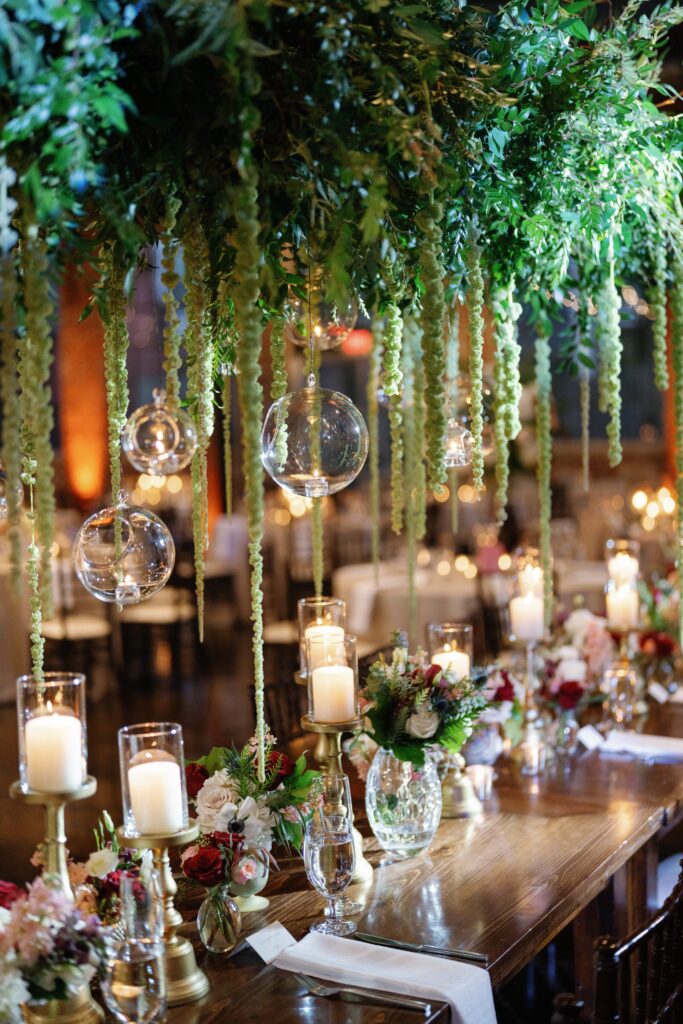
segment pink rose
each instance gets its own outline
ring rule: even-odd
[[[288,805],[282,812],[282,817],[287,821],[294,824],[299,824],[301,821],[301,815],[303,812],[303,807],[301,813],[294,805]]]
[[[258,873],[258,864],[255,859],[248,857],[242,857],[233,864],[231,871],[231,878],[236,884],[243,885],[257,877]]]

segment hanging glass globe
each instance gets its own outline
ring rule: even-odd
[[[311,333],[317,350],[324,351],[336,348],[343,344],[355,327],[358,315],[358,307],[354,298],[350,297],[342,304],[328,303],[317,292],[309,305],[308,300],[295,295],[290,297],[289,306],[290,315],[284,329],[285,339],[300,347],[309,347]]]
[[[448,420],[445,440],[446,444],[445,459],[445,464],[447,468],[464,467],[470,464],[472,460],[472,435],[470,431],[459,423],[453,417]]]
[[[0,460],[0,521],[6,519],[9,513],[8,498],[9,483],[7,473],[2,462]],[[17,505],[23,504],[24,492],[22,484],[18,481],[16,489]]]
[[[261,438],[261,457],[264,467],[273,479],[284,489],[308,498],[325,496],[341,490],[353,481],[361,471],[368,453],[368,431],[363,417],[348,397],[338,392],[317,387],[311,375],[307,387],[282,397],[271,406],[266,417]]]
[[[189,465],[197,447],[197,434],[195,424],[187,412],[180,408],[172,412],[165,403],[166,395],[164,389],[153,389],[153,402],[140,407],[130,416],[123,429],[121,439],[122,448],[132,466],[138,471],[152,475],[166,475],[175,474]]]
[[[175,546],[170,532],[162,520],[149,510],[126,505],[123,501],[118,505],[103,509],[90,516],[82,525],[74,541],[73,560],[76,575],[87,591],[99,600],[121,606],[139,603],[157,593],[168,581],[175,563]]]
[[[492,382],[485,376],[483,382],[483,419],[482,442],[482,453],[485,458],[495,450],[495,438],[493,426],[494,420],[494,402]],[[469,376],[459,375],[457,379],[457,412],[455,418],[459,424],[467,429],[471,436],[472,427],[471,418],[471,382]]]

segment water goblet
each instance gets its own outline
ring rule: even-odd
[[[349,814],[326,814],[321,807],[308,824],[304,839],[304,861],[306,873],[310,883],[328,902],[327,916],[324,920],[311,925],[310,931],[340,936],[352,935],[356,930],[356,924],[351,921],[338,919],[336,912],[336,900],[350,884],[355,864],[355,856],[351,820]]]
[[[123,872],[120,881],[120,921],[107,945],[107,963],[102,985],[102,993],[107,1007],[119,1024],[151,1024],[163,1018],[166,1010],[166,987],[163,936],[163,903],[157,876],[153,871],[145,884],[133,872]]]
[[[624,667],[613,667],[604,672],[603,683],[603,690],[607,695],[608,704],[613,728],[620,730],[627,730],[631,727],[636,700],[637,682],[636,674],[632,669]]]
[[[326,773],[319,776],[316,793],[316,797],[324,814],[332,814],[339,813],[348,815],[353,827],[353,808],[349,780],[347,776]],[[362,904],[343,893],[335,902],[335,917],[341,918],[360,914],[364,909]],[[325,907],[325,915],[329,916],[329,907]]]

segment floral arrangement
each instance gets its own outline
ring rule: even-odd
[[[643,653],[660,658],[670,657],[678,647],[679,635],[678,629],[680,600],[680,592],[675,572],[663,577],[654,577],[650,583],[642,581],[639,586],[646,629],[640,636],[640,648]]]
[[[572,679],[582,683],[591,688],[597,687],[603,674],[615,658],[616,650],[614,640],[604,617],[596,615],[585,608],[578,608],[571,613],[562,624],[557,645],[546,652],[548,660],[557,662],[557,672],[566,681]]]
[[[20,1005],[30,1000],[39,1001],[68,998],[78,992],[104,963],[104,929],[99,917],[80,911],[71,896],[54,887],[44,877],[38,877],[23,890],[9,883],[0,883],[0,1020],[12,1022],[21,1020]]]
[[[319,773],[306,767],[305,754],[295,762],[274,748],[275,737],[267,733],[265,737],[264,779],[260,778],[256,737],[242,749],[215,747],[207,755],[186,765],[187,797],[194,803],[201,831],[206,838],[215,833],[222,837],[214,848],[222,853],[226,866],[232,867],[236,856],[241,858],[248,852],[267,853],[278,843],[301,850],[306,821],[311,812],[312,789]],[[230,842],[225,841],[225,836],[236,837]]]
[[[361,694],[361,711],[365,718],[369,735],[378,745],[389,750],[398,758],[419,766],[424,764],[426,747],[438,744],[450,753],[457,753],[472,731],[475,722],[487,704],[484,688],[485,674],[459,679],[451,672],[436,665],[427,665],[422,651],[410,656],[406,648],[396,647],[389,663],[382,657],[371,666]]]
[[[247,840],[235,832],[217,832],[202,835],[199,840],[184,851],[181,857],[181,865],[185,876],[210,890],[228,884],[244,885],[258,877],[262,866],[269,867],[274,860],[264,848],[249,849]]]

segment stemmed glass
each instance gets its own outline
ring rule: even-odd
[[[120,921],[107,945],[108,958],[102,985],[102,992],[107,1007],[119,1024],[151,1024],[164,1016],[166,1009],[166,988],[163,939],[163,905],[158,878],[153,871],[144,884],[138,875],[123,871],[120,880]]]
[[[348,812],[327,813],[322,805],[307,824],[304,840],[304,861],[306,873],[310,883],[328,902],[325,920],[311,924],[310,931],[340,936],[352,935],[356,930],[356,924],[352,921],[338,919],[336,911],[336,900],[351,883],[355,862],[355,856],[351,818]]]
[[[317,796],[324,813],[329,814],[339,813],[348,814],[353,829],[353,808],[349,780],[346,775],[322,774],[318,781]],[[346,895],[342,894],[335,901],[335,917],[340,918],[361,914],[364,905]],[[325,916],[330,915],[329,907],[325,907]],[[354,836],[354,850],[356,838]]]

